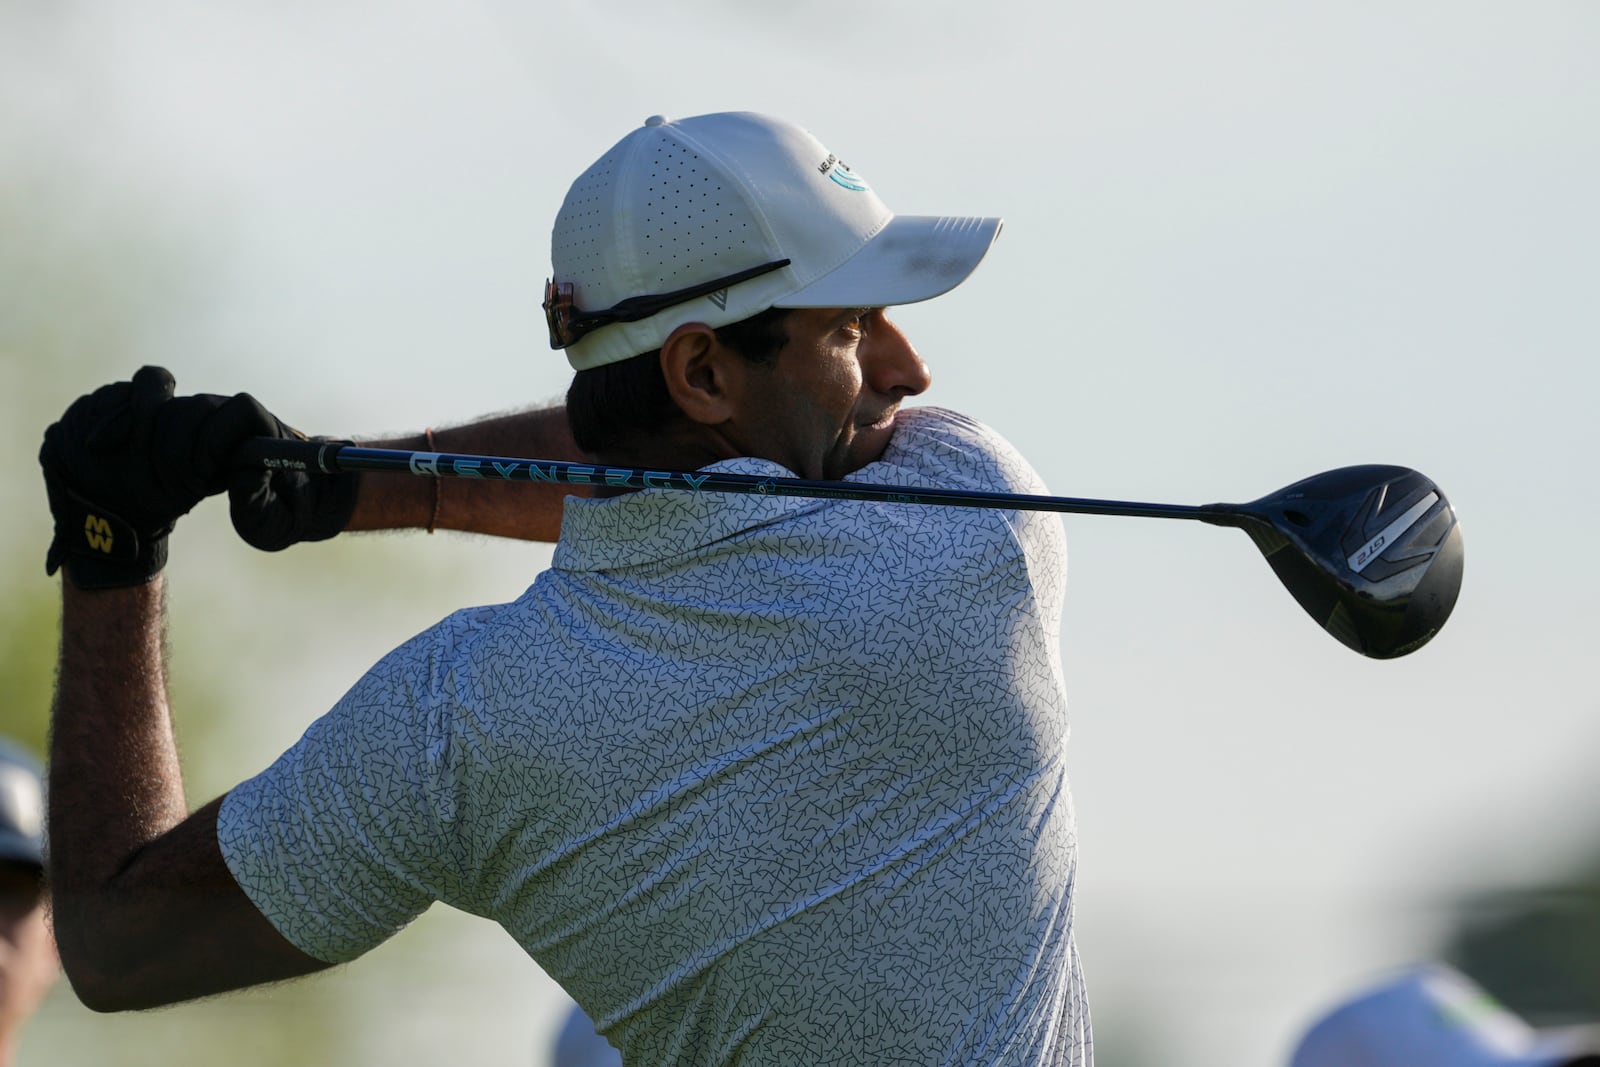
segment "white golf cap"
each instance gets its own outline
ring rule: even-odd
[[[1292,1056],[1291,1067],[1580,1067],[1600,1067],[1600,1048],[1578,1046],[1566,1035],[1542,1035],[1461,973],[1440,963],[1414,968],[1363,993],[1332,1010],[1310,1028]]]
[[[0,862],[42,866],[42,838],[43,816],[41,773],[39,763],[18,747],[0,739]]]
[[[719,113],[678,120],[655,116],[616,144],[572,184],[552,231],[553,278],[545,299],[553,347],[564,347],[574,369],[592,368],[653,351],[679,326],[694,321],[718,328],[774,307],[877,307],[917,302],[940,295],[962,282],[982,260],[1001,228],[1000,218],[895,216],[862,177],[805,130],[792,124],[754,113]],[[632,301],[636,321],[584,317]],[[665,295],[684,294],[680,300],[637,303]]]

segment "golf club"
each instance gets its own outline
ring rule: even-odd
[[[1283,584],[1318,624],[1348,647],[1371,658],[1388,659],[1408,654],[1428,642],[1445,623],[1457,599],[1463,570],[1463,543],[1455,511],[1439,488],[1420,472],[1399,466],[1369,465],[1340,468],[1309,477],[1250,503],[1193,506],[755,476],[704,471],[689,472],[489,456],[368,448],[338,443],[261,438],[242,447],[240,461],[249,466],[330,473],[369,471],[640,489],[652,488],[1192,520],[1244,529]]]

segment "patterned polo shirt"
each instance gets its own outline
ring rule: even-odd
[[[305,952],[332,963],[353,959],[392,935],[436,900],[499,922],[583,1007],[630,1064],[1006,1064],[1090,1066],[1089,1018],[1072,928],[1077,835],[1064,761],[1068,729],[1058,647],[1066,545],[1056,516],[1032,512],[648,490],[608,499],[569,499],[554,562],[517,601],[455,613],[382,659],[274,765],[227,796],[218,825],[223,855],[242,888],[281,933]],[[915,486],[1042,492],[1023,458],[989,429],[946,410],[906,409],[884,456],[851,478]],[[712,468],[783,477],[782,466],[745,457]]]

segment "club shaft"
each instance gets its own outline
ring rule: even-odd
[[[1218,522],[1222,505],[1193,506],[891,485],[874,483],[823,481],[705,471],[683,471],[454,453],[371,448],[338,443],[260,438],[246,443],[240,450],[240,462],[247,466],[329,473],[354,472],[381,472],[635,490],[654,488],[763,495],[1138,517],[1184,519]]]

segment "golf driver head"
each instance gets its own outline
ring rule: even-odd
[[[1348,647],[1369,657],[1385,659],[1406,655],[1427,643],[1442,628],[1457,600],[1463,569],[1463,542],[1455,511],[1441,490],[1426,475],[1401,466],[1367,465],[1336,469],[1306,478],[1247,505],[1215,505],[1220,523],[1245,528],[1289,592],[1322,627]]]

